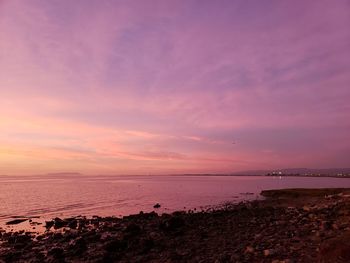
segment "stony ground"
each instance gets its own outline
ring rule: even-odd
[[[268,196],[267,200],[236,204],[230,204],[205,212],[179,212],[159,216],[155,213],[142,213],[120,219],[111,217],[107,218],[94,217],[89,219],[81,217],[65,219],[58,218],[46,223],[47,231],[39,235],[28,232],[6,232],[0,229],[0,262],[218,262],[350,262],[350,189],[330,189],[318,190],[302,189],[300,190],[286,190],[266,191],[261,194]]]

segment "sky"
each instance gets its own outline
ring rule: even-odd
[[[327,1],[319,0],[253,1],[239,0],[148,0],[122,1],[94,0],[0,0],[0,174],[37,174],[57,172],[78,172],[86,174],[166,174],[189,173],[227,173],[245,170],[308,167],[313,168],[350,167],[350,2],[346,0]]]

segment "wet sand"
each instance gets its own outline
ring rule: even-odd
[[[91,218],[79,217],[63,219],[57,218],[46,223],[46,232],[39,234],[21,231],[9,232],[0,229],[0,262],[218,262],[350,262],[350,189],[288,189],[263,191],[264,200],[225,205],[205,211],[199,212],[192,211],[158,215],[154,212],[150,213],[142,213],[121,218],[109,217],[95,217]]]

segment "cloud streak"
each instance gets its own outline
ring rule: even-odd
[[[350,165],[344,154],[350,152],[350,106],[350,63],[349,2],[340,0],[335,4],[328,1],[273,1],[262,3],[258,1],[157,1],[71,1],[5,1],[0,2],[0,138],[1,146],[0,173],[27,173],[60,171],[60,167],[87,173],[119,173],[228,172],[247,169],[302,166],[323,167],[338,167]]]

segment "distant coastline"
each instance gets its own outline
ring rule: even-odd
[[[301,168],[283,168],[285,169],[257,170],[242,171],[238,172],[221,174],[214,174],[209,173],[205,174],[183,174],[189,176],[194,176],[198,175],[203,176],[279,176],[283,177],[288,176],[288,177],[292,176],[297,177],[327,177],[346,178],[350,178],[350,168],[331,168],[323,169]]]
[[[231,173],[186,173],[182,174],[178,173],[174,174],[113,174],[87,174],[76,172],[69,172],[40,174],[22,175],[14,175],[0,174],[0,177],[13,177],[29,176],[41,177],[39,176],[48,177],[77,177],[104,176],[137,176],[141,177],[154,176],[215,176],[267,176],[290,177],[320,177],[343,178],[350,178],[350,168],[338,169],[308,169],[286,169],[266,170],[246,171]]]

